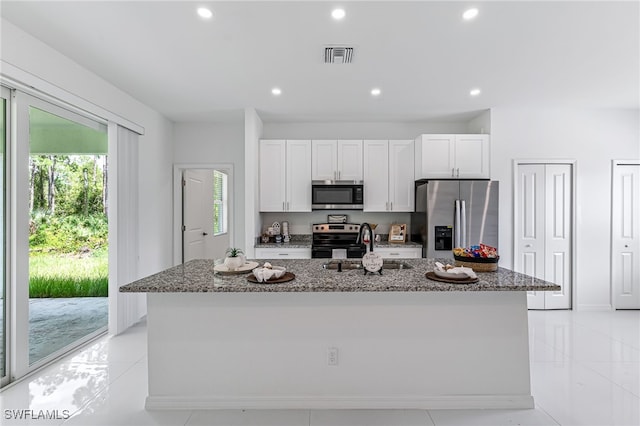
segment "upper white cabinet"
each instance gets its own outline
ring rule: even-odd
[[[375,212],[387,211],[410,212],[414,211],[414,172],[413,168],[414,140],[364,140],[364,211]]]
[[[312,140],[312,180],[354,180],[361,181],[363,178],[363,140]]]
[[[260,140],[260,146],[259,167],[260,211],[265,212],[311,212],[311,172],[309,166],[311,162],[311,144],[309,140]]]
[[[484,134],[466,134],[456,135],[450,134],[434,135],[427,134],[418,136],[415,142],[415,179],[427,178],[438,179],[445,179],[458,178],[463,179],[484,178],[490,178],[489,163],[489,136]]]

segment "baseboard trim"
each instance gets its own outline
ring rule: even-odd
[[[391,397],[252,397],[196,397],[164,396],[147,396],[145,410],[205,410],[228,409],[527,409],[534,408],[534,401],[531,395],[466,395],[462,396]]]

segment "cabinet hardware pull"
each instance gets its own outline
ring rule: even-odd
[[[459,177],[459,168],[457,168],[457,177]]]
[[[290,254],[286,253],[280,253],[277,255],[282,256],[287,256]]]
[[[451,176],[454,177],[455,177],[454,170],[456,169],[452,168],[452,171]]]
[[[282,210],[285,211],[285,203],[283,200],[283,203]]]
[[[390,202],[390,210],[393,211],[393,202]]]
[[[392,256],[398,256],[401,254],[399,253],[388,253]]]

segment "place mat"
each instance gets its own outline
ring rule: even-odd
[[[478,282],[480,280],[477,278],[473,278],[469,277],[464,279],[452,279],[442,278],[436,275],[434,272],[430,271],[425,274],[428,279],[436,281],[454,284],[469,284]]]
[[[279,278],[273,278],[266,281],[260,282],[257,279],[253,274],[247,276],[247,280],[250,282],[260,284],[271,284],[282,283],[290,281],[294,279],[295,279],[295,275],[293,273],[289,272],[285,272],[285,274]]]
[[[258,266],[258,262],[251,261],[244,264],[244,265],[232,271],[227,268],[224,264],[214,265],[214,271],[223,274],[240,274],[248,272],[253,270]]]

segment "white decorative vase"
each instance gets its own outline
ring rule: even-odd
[[[231,271],[234,271],[239,268],[245,263],[244,260],[244,256],[239,256],[235,257],[226,257],[224,261],[224,265]]]

